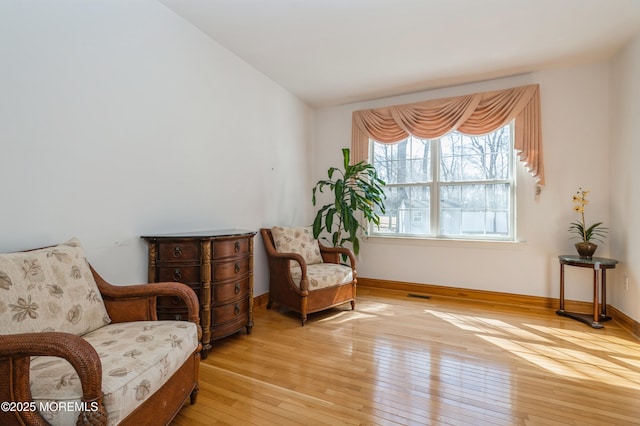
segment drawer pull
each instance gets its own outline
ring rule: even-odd
[[[234,249],[237,254],[240,250],[240,244],[237,240],[237,242],[235,242]]]
[[[178,268],[177,267],[174,271],[173,277],[174,281],[180,281],[182,277],[181,270]]]
[[[239,304],[236,303],[234,306],[234,315],[238,315],[240,312],[240,308]]]
[[[241,269],[240,265],[238,264],[240,263],[235,263],[235,268],[234,266],[235,273],[239,273]]]
[[[239,283],[236,283],[234,287],[234,292],[236,295],[239,294],[240,290],[241,290],[240,285]]]
[[[173,255],[175,258],[179,258],[182,257],[183,252],[181,247],[179,246],[175,246]]]

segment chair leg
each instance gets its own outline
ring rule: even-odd
[[[351,310],[355,310],[355,304],[356,304],[355,300],[353,300],[350,302],[351,306]]]
[[[198,394],[199,394],[199,385],[197,385],[193,390],[190,395],[190,404],[193,405],[196,403]]]
[[[303,296],[301,300],[301,307],[300,311],[301,315],[301,325],[304,326],[307,320],[307,304],[308,300],[306,296]]]

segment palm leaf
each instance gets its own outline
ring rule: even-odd
[[[378,177],[376,170],[373,166],[363,161],[350,165],[350,151],[347,147],[341,150],[343,155],[343,170],[333,167],[329,168],[327,172],[328,178],[318,181],[312,192],[312,202],[315,207],[317,200],[317,191],[322,192],[327,187],[333,192],[334,198],[333,203],[323,206],[317,213],[313,223],[314,238],[318,238],[324,229],[331,237],[333,246],[343,246],[348,243],[352,245],[354,252],[358,254],[360,247],[358,236],[359,230],[365,230],[368,223],[379,225],[380,221],[377,211],[385,212],[384,200],[386,196],[384,189],[385,182]],[[364,224],[359,221],[356,214],[362,214]]]

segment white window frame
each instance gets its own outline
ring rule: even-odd
[[[517,205],[516,194],[517,179],[516,166],[517,156],[513,146],[514,130],[514,121],[508,124],[510,130],[509,159],[509,179],[470,181],[440,181],[440,168],[441,146],[439,138],[430,140],[431,165],[432,181],[424,183],[415,183],[411,182],[400,184],[388,184],[388,186],[405,187],[417,186],[430,188],[430,231],[429,235],[421,234],[378,232],[375,224],[371,224],[368,233],[370,237],[420,239],[470,241],[505,241],[512,242],[517,241],[517,216],[516,211]],[[485,185],[494,184],[508,184],[510,200],[509,213],[509,233],[505,235],[447,235],[440,232],[440,190],[443,186],[472,185],[475,184]],[[369,140],[369,157],[374,165],[373,148],[375,141]]]

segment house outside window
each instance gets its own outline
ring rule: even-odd
[[[378,213],[381,219],[379,228],[373,224],[369,234],[381,236],[482,240],[515,240],[515,184],[513,138],[513,122],[486,135],[470,136],[455,131],[436,139],[422,139],[412,136],[393,144],[370,141],[370,158],[379,175],[386,183],[386,214]]]

